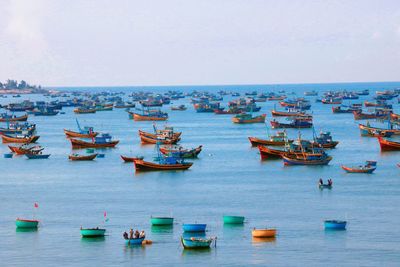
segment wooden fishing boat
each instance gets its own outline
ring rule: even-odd
[[[326,230],[345,230],[347,222],[346,221],[334,220],[325,220],[324,222],[324,226]]]
[[[384,138],[380,136],[377,137],[380,145],[381,151],[385,151],[400,150],[400,142],[392,141]]]
[[[207,224],[199,224],[195,223],[197,224],[183,224],[182,227],[183,231],[186,232],[205,232]]]
[[[39,223],[39,221],[37,220],[33,220],[23,219],[17,218],[16,221],[16,227],[19,228],[37,228]]]
[[[28,117],[28,114],[23,115],[21,116],[9,115],[5,113],[4,114],[0,114],[0,122],[8,122],[23,121],[27,121]]]
[[[366,161],[366,163],[364,165],[355,167],[350,167],[342,165],[341,168],[347,172],[348,173],[367,173],[369,174],[373,172],[377,167],[377,162],[375,161]]]
[[[339,104],[339,106],[342,102],[342,99],[340,98],[335,98],[337,99],[331,98],[325,98],[320,101],[324,104]]]
[[[400,135],[400,130],[398,129],[387,129],[375,127],[371,127],[368,122],[367,125],[359,124],[359,127],[361,136],[371,136],[376,137],[380,136],[385,137],[389,137],[393,135]]]
[[[156,163],[150,162],[138,159],[137,158],[134,162],[136,171],[149,171],[176,170],[186,170],[190,168],[193,164],[192,162],[181,162],[181,163],[174,161],[177,163],[166,163],[168,164]]]
[[[181,146],[173,145],[167,145],[163,146],[160,146],[160,152],[165,155],[171,154],[172,155],[181,158],[196,158],[202,150],[202,145],[198,146],[200,147],[189,149],[185,149]]]
[[[135,122],[136,121],[164,121],[168,119],[168,114],[160,111],[159,112],[155,112],[144,114],[146,113],[142,114],[129,112],[127,112],[131,114]]]
[[[277,134],[276,135],[272,135],[268,138],[270,139],[262,139],[255,137],[248,137],[249,140],[252,146],[264,145],[277,146],[283,146],[287,143],[291,143],[295,140],[288,140],[287,137],[286,132],[282,131],[283,132],[277,132]]]
[[[274,129],[279,128],[310,128],[313,126],[312,119],[308,118],[294,117],[291,120],[293,121],[289,123],[283,123],[275,120],[275,119],[269,122]]]
[[[7,127],[0,127],[0,132],[8,135],[21,134],[31,135],[36,129],[36,125],[25,122],[25,123],[14,122],[12,123],[8,123]]]
[[[202,238],[198,238],[194,237],[188,238],[181,237],[181,242],[185,250],[186,249],[209,249],[212,243],[213,239],[211,238],[204,239]]]
[[[181,105],[177,106],[171,106],[171,110],[176,111],[183,111],[187,109],[188,108],[184,105]]]
[[[294,165],[327,165],[332,159],[332,157],[327,155],[323,153],[300,153],[298,154],[287,154],[282,156],[284,163],[285,166]]]
[[[266,114],[264,114],[257,116],[254,117],[250,114],[245,113],[241,113],[232,118],[232,122],[235,123],[241,124],[250,123],[265,123]]]
[[[285,142],[291,143],[295,140],[279,141],[281,140],[267,139],[262,139],[255,137],[248,137],[249,140],[252,146],[259,146],[259,145],[263,146],[267,145],[272,146],[283,146],[287,143]]]
[[[243,216],[235,216],[229,215],[225,215],[224,214],[223,219],[224,224],[243,224],[244,222],[245,217]]]
[[[274,109],[271,112],[272,116],[285,117],[306,117],[310,118],[313,116],[311,115],[306,113],[295,109],[294,110],[284,111],[278,111]]]
[[[49,158],[50,154],[41,154],[41,152],[37,153],[28,153],[24,155],[29,159],[45,159]]]
[[[151,217],[151,224],[154,226],[158,226],[173,225],[174,219],[175,218],[169,217]]]
[[[86,238],[103,237],[104,237],[106,230],[107,229],[102,229],[98,227],[94,228],[82,228],[81,227],[80,232],[82,236],[82,237]]]
[[[375,112],[371,113],[365,113],[360,110],[358,111],[353,111],[354,119],[357,120],[371,119],[382,118],[388,118],[390,115],[391,111],[381,110],[376,110]]]
[[[85,114],[96,113],[96,109],[92,108],[84,108],[80,107],[75,109],[74,108],[74,113],[79,114]]]
[[[278,149],[273,149],[266,146],[258,145],[259,153],[260,151],[261,160],[273,159],[277,159],[282,158],[282,156],[286,154],[288,152],[286,150]]]
[[[68,156],[69,160],[74,161],[87,161],[94,160],[97,156],[99,154],[95,153],[97,154],[86,155],[72,154]]]
[[[125,239],[125,244],[128,245],[142,245],[143,241],[144,241],[145,237],[141,237],[143,238],[137,238]]]
[[[272,238],[276,236],[277,232],[277,230],[273,228],[258,229],[254,228],[252,231],[252,237],[257,238]]]
[[[94,132],[82,133],[69,130],[65,129],[64,128],[64,132],[67,137],[71,137],[84,138],[91,138],[95,137],[99,134],[98,132]]]
[[[324,148],[328,148],[331,149],[336,147],[339,143],[340,142],[332,140],[332,137],[330,132],[320,132],[320,134],[319,136],[315,136],[314,134],[314,139],[312,143],[316,145],[317,146]]]
[[[155,130],[156,134],[154,134],[146,132],[139,130],[139,135],[142,143],[145,144],[154,144],[158,143],[165,144],[176,144],[180,139],[181,132],[174,132],[172,127],[167,127],[163,130]]]
[[[30,153],[37,153],[45,149],[39,146],[28,146],[24,145],[20,146],[10,146],[10,145],[8,146],[11,151],[18,155],[22,155]]]
[[[34,143],[41,137],[39,136],[15,136],[15,137],[3,134],[1,134],[3,144],[4,143],[23,143],[25,144]]]
[[[110,140],[113,138],[108,134],[104,133],[100,136],[97,136],[93,138],[91,142],[85,141],[78,139],[70,138],[70,141],[73,149],[80,148],[111,148],[116,146],[119,142],[119,140]]]
[[[143,160],[144,157],[129,157],[121,155],[120,154],[121,159],[125,162],[134,162],[134,160]]]

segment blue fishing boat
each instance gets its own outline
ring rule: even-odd
[[[183,224],[183,231],[186,232],[205,232],[206,230],[206,226],[208,225],[204,224]]]
[[[45,159],[49,158],[50,154],[31,154],[29,153],[24,155],[29,159]]]
[[[125,244],[128,245],[142,245],[143,241],[144,241],[145,237],[141,237],[143,238],[137,238],[125,239]]]
[[[185,238],[181,237],[181,242],[185,250],[186,249],[209,249],[211,244],[212,244],[213,240],[212,238],[205,238],[207,239],[191,237],[192,238]]]
[[[334,220],[325,220],[324,223],[325,229],[328,230],[345,230],[347,222],[346,221]]]

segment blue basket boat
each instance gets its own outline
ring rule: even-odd
[[[125,244],[128,245],[142,245],[143,241],[144,241],[145,237],[141,237],[143,238],[135,238],[129,239],[125,239]]]
[[[325,230],[345,230],[347,222],[346,221],[334,220],[325,220],[324,222]]]
[[[183,231],[186,232],[205,232],[206,228],[207,225],[205,224],[183,224]]]
[[[4,158],[12,158],[13,156],[13,154],[11,153],[5,153],[4,156]]]

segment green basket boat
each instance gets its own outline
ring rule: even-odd
[[[154,225],[160,226],[171,225],[173,224],[174,218],[170,217],[151,217],[151,224]]]
[[[21,219],[17,218],[16,221],[16,227],[19,228],[37,228],[39,223],[39,221],[37,220],[33,220]]]
[[[243,224],[244,222],[245,217],[243,216],[233,216],[225,215],[224,214],[223,219],[224,224]]]
[[[81,227],[80,232],[83,238],[84,237],[104,237],[106,230],[107,229],[95,228],[85,228],[87,229],[82,228]]]

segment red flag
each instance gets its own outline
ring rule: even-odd
[[[105,210],[104,213],[104,217],[107,217],[107,214]]]
[[[34,208],[38,208],[39,207],[38,203],[35,202],[34,204]]]

